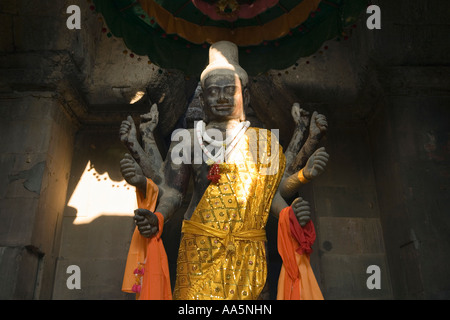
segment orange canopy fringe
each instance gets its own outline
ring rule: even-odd
[[[273,20],[261,26],[252,26],[242,27],[234,29],[211,26],[201,26],[181,18],[177,17],[153,0],[137,0],[150,17],[155,17],[159,26],[168,34],[176,34],[193,43],[199,44],[206,43],[214,43],[218,41],[226,40],[234,42],[237,46],[245,46],[261,44],[265,40],[271,41],[282,37],[288,34],[290,30],[296,27],[308,19],[311,13],[317,9],[321,0],[307,0],[301,1],[298,5],[288,12]]]

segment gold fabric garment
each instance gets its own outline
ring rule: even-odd
[[[184,220],[177,264],[177,277],[174,292],[174,299],[190,300],[195,299],[257,299],[265,284],[267,273],[265,245],[265,229],[272,200],[284,171],[285,159],[277,139],[271,138],[271,132],[265,129],[249,128],[228,159],[218,184],[211,183],[208,187],[189,221]]]

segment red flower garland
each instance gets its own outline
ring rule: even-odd
[[[219,164],[215,163],[216,164],[211,165],[207,178],[208,180],[212,181],[212,183],[218,184],[221,176],[220,173],[220,168]]]

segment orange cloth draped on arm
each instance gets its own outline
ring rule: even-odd
[[[123,282],[122,291],[133,293],[132,288],[136,281],[134,272],[140,264],[144,264],[144,272],[140,294],[138,292],[136,298],[140,300],[171,300],[172,296],[167,256],[164,247],[161,237],[164,223],[164,219],[161,213],[155,212],[158,218],[159,226],[158,233],[154,237],[146,238],[141,235],[136,227],[133,234],[128,254]],[[136,189],[138,207],[154,212],[156,205],[158,194],[158,187],[154,182],[147,178],[146,196]]]
[[[310,220],[303,230],[296,219],[291,207],[287,207],[280,212],[278,227],[278,250],[283,262],[278,282],[277,300],[323,300],[323,296],[317,282],[310,264],[310,247],[315,238],[315,230]],[[293,236],[292,231],[296,228],[303,234],[301,243]],[[291,227],[292,222],[299,224],[297,226]]]

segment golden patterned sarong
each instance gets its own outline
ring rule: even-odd
[[[201,299],[257,299],[264,287],[267,275],[267,265],[265,247],[265,228],[272,200],[284,171],[285,159],[277,139],[272,139],[269,130],[249,128],[232,153],[227,162],[227,168],[222,173],[218,184],[210,184],[201,199],[190,220],[183,221],[183,234],[180,244],[177,266],[177,275],[173,298],[182,300]]]

